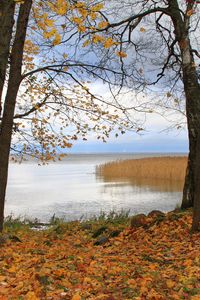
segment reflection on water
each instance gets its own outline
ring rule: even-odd
[[[38,167],[37,164],[29,163],[25,163],[20,165],[10,164],[8,188],[6,198],[6,216],[12,213],[16,216],[26,216],[30,218],[38,218],[42,221],[48,221],[53,214],[59,217],[63,217],[67,220],[72,220],[81,218],[81,216],[90,217],[98,214],[102,211],[109,212],[113,209],[117,211],[126,210],[130,210],[130,214],[143,213],[147,213],[154,209],[159,209],[165,211],[173,210],[181,200],[181,193],[177,185],[171,184],[164,185],[160,183],[151,183],[146,181],[145,184],[138,182],[131,182],[125,181],[105,182],[100,178],[96,178],[95,171],[95,167],[100,164],[109,161],[120,159],[135,158],[134,154],[111,154],[107,155],[81,155],[69,156],[63,163],[53,164],[43,167]],[[137,157],[143,157],[146,155],[137,155]]]
[[[132,178],[128,180],[127,178],[123,178],[119,179],[108,177],[110,178],[105,178],[102,176],[97,175],[96,177],[98,181],[109,182],[113,183],[117,186],[124,186],[125,182],[128,185],[137,186],[141,188],[142,189],[146,189],[150,191],[154,191],[171,192],[181,192],[183,188],[183,183],[182,181],[166,180],[154,178]]]

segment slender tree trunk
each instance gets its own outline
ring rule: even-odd
[[[1,0],[0,3],[0,116],[1,118],[2,108],[2,95],[6,73],[7,66],[9,57],[10,46],[12,37],[12,31],[14,23],[14,19],[15,1],[11,0]]]
[[[188,156],[188,161],[186,171],[185,181],[184,183],[182,199],[181,208],[184,209],[189,208],[193,206],[194,190],[193,173],[191,157],[190,152]]]
[[[200,130],[200,86],[198,80],[197,71],[195,65],[192,51],[189,38],[189,26],[190,16],[186,14],[184,19],[179,8],[178,1],[176,0],[169,0],[169,11],[174,27],[174,32],[175,36],[180,48],[182,63],[182,71],[184,88],[186,100],[186,109],[188,130],[189,140],[189,149],[188,164],[186,174],[184,187],[183,191],[182,208],[192,207],[193,205],[196,191],[195,190],[195,186],[198,182],[195,182],[195,168],[197,161],[197,146],[196,148],[197,137]],[[188,5],[188,9],[192,9],[195,1],[191,0]]]
[[[200,130],[200,86],[198,82],[197,73],[194,66],[191,65],[183,69],[183,77],[186,99],[186,107],[188,127],[189,143],[189,149],[188,164],[186,174],[184,189],[183,191],[182,208],[187,208],[193,206],[195,197],[196,189],[195,172],[196,164],[198,164],[197,151],[197,138],[199,134]],[[198,184],[200,186],[200,180]]]
[[[19,13],[17,21],[17,26],[13,45],[11,53],[10,69],[8,83],[7,91],[4,105],[0,136],[0,231],[2,231],[3,227],[4,211],[5,197],[7,182],[9,157],[12,134],[14,112],[15,108],[17,95],[21,81],[21,72],[23,56],[23,51],[28,21],[32,4],[32,0],[25,0],[23,4],[20,5]]]
[[[194,232],[200,230],[200,130],[199,132],[196,144],[196,156],[195,175],[195,186],[194,201],[193,216],[192,231]]]

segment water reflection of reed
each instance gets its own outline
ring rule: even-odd
[[[151,179],[147,178],[134,178],[127,180],[129,179],[123,178],[119,179],[113,178],[105,178],[101,176],[97,176],[97,180],[102,181],[108,183],[112,183],[105,186],[106,188],[121,187],[129,185],[134,187],[135,186],[139,187],[143,189],[147,189],[152,191],[171,192],[177,192],[182,191],[183,187],[183,181],[177,180],[174,181],[170,180],[154,179],[156,178]]]
[[[128,182],[131,186],[138,186],[143,188],[147,188],[151,190],[167,192],[174,192],[181,191],[183,188],[187,159],[186,157],[155,157],[153,158],[149,158],[133,160],[129,160],[119,161],[113,162],[98,166],[96,170],[96,175],[99,180],[106,182],[115,182],[117,186],[120,182],[124,184]]]
[[[136,185],[142,187],[147,187],[152,190],[157,190],[165,192],[174,192],[181,191],[183,188],[183,181],[177,180],[171,180],[153,179],[155,178],[149,179],[144,178],[140,178],[138,179],[134,179],[131,181],[130,182],[131,184]]]

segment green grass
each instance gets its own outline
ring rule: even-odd
[[[84,215],[80,220],[71,221],[67,221],[63,218],[56,217],[55,213],[46,224],[37,219],[32,220],[24,217],[15,217],[12,215],[7,216],[4,221],[4,230],[7,232],[16,232],[23,229],[40,228],[57,228],[64,227],[69,229],[75,226],[79,226],[83,227],[89,225],[93,228],[110,224],[113,226],[122,225],[128,225],[130,220],[129,215],[129,211],[122,210],[118,212],[113,210],[108,213],[102,211],[99,215],[95,215],[88,219],[84,219]]]

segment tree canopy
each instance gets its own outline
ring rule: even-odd
[[[121,76],[121,72],[97,64],[96,57],[92,60],[87,57],[87,52],[84,48],[85,44],[81,40],[81,34],[87,30],[83,24],[86,18],[94,23],[102,6],[103,5],[88,3],[87,7],[83,2],[50,1],[34,1],[32,4],[27,25],[24,47],[20,50],[22,55],[21,70],[19,76],[19,86],[16,101],[15,113],[13,117],[13,142],[11,148],[19,154],[25,153],[36,156],[44,161],[54,158],[64,147],[71,147],[72,143],[79,138],[86,140],[88,131],[95,131],[98,139],[106,140],[114,126],[116,130],[121,131],[129,126],[130,120],[121,114],[123,107],[93,94],[90,90],[91,77],[112,84]],[[7,55],[7,68],[12,65],[12,53],[17,36],[17,27],[13,28],[11,24],[13,32],[10,37],[11,53]],[[5,83],[9,81],[9,74],[4,70],[5,79],[1,86],[3,91],[1,102],[1,121],[3,116],[6,92],[9,90]],[[27,3],[23,1],[16,1],[15,10],[10,11],[10,19],[20,17],[20,11]],[[10,9],[9,5],[14,6],[12,1],[2,4],[2,10]],[[5,37],[2,41],[2,52],[6,52],[4,47]],[[6,22],[7,15],[2,15],[2,22]]]

